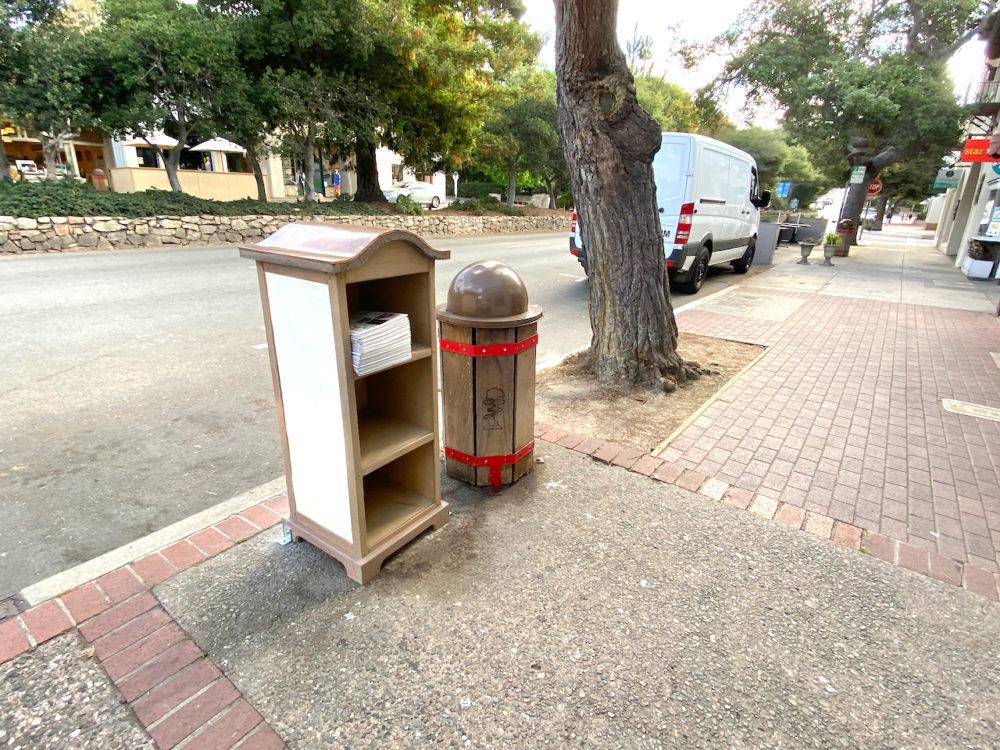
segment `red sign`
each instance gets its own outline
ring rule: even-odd
[[[991,138],[971,138],[966,140],[959,161],[963,163],[990,162],[998,162],[1000,159],[989,156],[987,152],[990,145]]]
[[[882,187],[882,183],[876,178],[872,180],[867,191],[867,197],[872,198],[876,196],[880,192]]]

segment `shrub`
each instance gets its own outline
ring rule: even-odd
[[[398,196],[395,204],[398,211],[404,214],[418,216],[424,213],[423,207],[418,203],[414,201],[409,197],[404,195]]]
[[[186,216],[203,214],[228,216],[297,214],[303,216],[318,215],[387,214],[392,212],[390,208],[374,204],[358,203],[343,199],[319,203],[300,203],[267,202],[248,199],[225,202],[198,198],[187,194],[153,189],[140,193],[117,193],[96,190],[92,185],[73,181],[60,181],[55,183],[41,182],[0,183],[0,215],[33,218],[41,216],[110,216],[131,218],[157,215]]]
[[[472,213],[477,215],[481,215],[488,211],[501,211],[505,209],[496,198],[489,196],[482,198],[470,198],[466,200],[456,201],[447,206],[451,209]]]
[[[469,199],[455,201],[449,204],[449,209],[480,215],[484,214],[486,210],[482,200],[475,198],[467,198]]]
[[[834,232],[828,232],[825,236],[824,243],[827,245],[837,245],[841,244],[840,235]]]
[[[474,198],[481,199],[490,197],[490,193],[501,193],[503,189],[491,182],[485,182],[459,181],[458,186],[459,198]]]

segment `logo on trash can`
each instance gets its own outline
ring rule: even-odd
[[[505,402],[505,394],[502,389],[493,387],[487,390],[483,403],[485,410],[483,428],[487,430],[500,430],[504,428],[501,421],[502,411]]]

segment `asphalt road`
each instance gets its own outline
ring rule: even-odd
[[[0,311],[6,342],[0,373],[0,600],[36,581],[108,551],[282,475],[264,333],[254,263],[241,259],[232,247],[6,257],[0,260]],[[452,276],[466,264],[489,257],[507,262],[523,276],[532,301],[544,307],[539,355],[550,360],[589,342],[585,282],[562,233],[439,240],[434,246],[453,251],[453,259],[438,264],[438,298],[443,300]]]
[[[0,600],[37,581],[95,557],[282,475],[266,346],[254,263],[239,258],[236,247],[222,247],[19,256],[0,258],[0,313],[7,342],[0,370]],[[452,251],[452,258],[437,265],[437,297],[443,302],[451,279],[465,264],[495,258],[511,265],[524,279],[531,301],[544,307],[537,360],[543,366],[590,342],[586,282],[563,233],[434,239],[434,246]],[[730,272],[713,272],[699,296],[710,294],[737,278]]]

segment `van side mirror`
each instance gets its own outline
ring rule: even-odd
[[[761,209],[765,208],[769,205],[771,198],[771,192],[765,189],[760,195],[760,197],[751,199],[751,202],[756,208]]]

